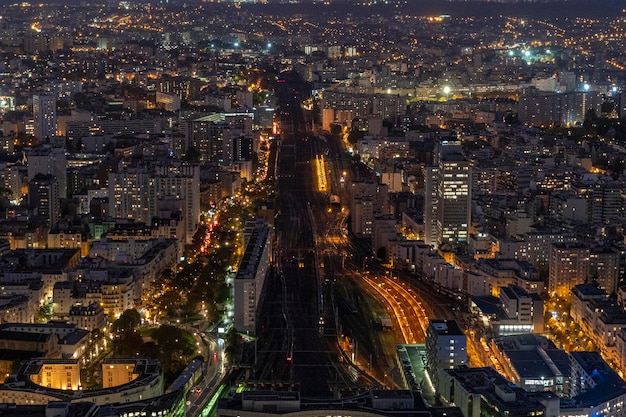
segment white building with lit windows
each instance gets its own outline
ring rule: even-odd
[[[431,319],[426,332],[426,368],[435,387],[438,387],[439,371],[447,369],[453,369],[468,363],[467,348],[467,342],[465,334],[456,320],[440,319]]]
[[[555,243],[551,245],[550,252],[548,287],[549,294],[556,294],[560,296],[568,296],[570,292],[576,285],[585,283],[589,275],[590,261],[590,250],[588,246],[583,243]]]
[[[454,140],[443,140],[436,144],[435,155],[435,165],[431,167],[426,167],[424,171],[425,191],[425,210],[424,215],[425,241],[430,244],[440,245],[445,243],[456,244],[468,242],[469,232],[469,226],[471,222],[471,179],[470,164],[463,155],[460,141]]]
[[[170,211],[181,210],[185,229],[185,240],[187,244],[191,243],[199,221],[200,211],[199,167],[195,165],[179,164],[174,163],[155,166],[151,168],[145,167],[138,167],[128,168],[116,173],[109,173],[109,211],[112,218],[132,219],[149,224],[165,210]]]
[[[257,318],[262,297],[265,280],[268,273],[271,259],[271,235],[269,225],[265,222],[254,222],[254,226],[245,239],[245,251],[238,267],[234,282],[234,326],[240,332],[245,332],[252,335],[256,334]]]
[[[460,152],[442,152],[439,162],[439,179],[438,196],[439,208],[437,220],[438,230],[438,244],[468,242],[468,231],[471,217],[471,199],[470,168],[469,163]]]
[[[528,333],[535,334],[542,334],[544,330],[544,304],[540,295],[535,293],[530,293],[513,283],[499,289],[499,297],[498,301],[494,303],[490,303],[489,298],[481,297],[477,297],[473,299],[473,304],[483,317],[488,317],[489,321],[494,337]]]

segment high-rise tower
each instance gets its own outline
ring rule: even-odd
[[[111,171],[108,175],[109,181],[109,210],[111,217],[132,219],[149,224],[154,217],[159,217],[161,211],[175,207],[179,207],[182,214],[182,220],[185,225],[186,243],[191,244],[200,217],[199,166],[175,163],[151,167],[143,166],[128,167],[116,173]]]
[[[33,95],[34,132],[34,136],[40,141],[44,141],[45,137],[51,137],[56,135],[57,128],[56,97],[52,95]]]
[[[60,198],[67,198],[67,160],[64,148],[44,146],[40,147],[34,148],[29,151],[27,155],[28,177],[30,181],[38,174],[52,175],[56,177],[58,182]]]

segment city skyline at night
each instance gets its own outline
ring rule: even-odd
[[[2,0],[0,18],[0,411],[8,416],[165,417],[379,416],[626,417],[626,9],[622,1],[440,1],[436,0],[204,1],[19,2]]]

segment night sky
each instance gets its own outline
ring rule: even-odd
[[[312,6],[313,0],[301,0],[301,4],[281,4],[283,0],[269,0],[270,4],[266,5],[245,4],[245,7],[259,7],[268,12],[280,14],[305,13],[323,13],[323,10],[339,10],[343,13],[351,13],[357,15],[380,14],[394,13],[401,11],[416,15],[449,14],[456,17],[473,16],[494,16],[541,17],[551,18],[562,17],[609,17],[621,15],[626,15],[626,1],[622,0],[542,0],[534,2],[523,2],[506,4],[482,1],[417,0],[389,0],[389,3],[396,3],[400,4],[377,5],[369,7],[355,7],[352,3],[363,3],[365,0],[331,0],[332,6],[326,6],[319,4]],[[117,4],[118,0],[99,1],[71,0],[53,0],[41,1],[29,0],[33,4],[90,4],[94,5],[104,3]],[[201,0],[168,0],[171,5],[184,4],[193,5]],[[0,6],[18,3],[22,0],[0,0]],[[132,2],[147,3],[159,3],[159,0],[136,0]]]
[[[266,5],[248,5],[244,7],[257,7],[279,14],[304,13],[310,12],[322,14],[324,9],[339,10],[343,13],[351,13],[355,15],[363,15],[396,13],[400,11],[407,12],[414,15],[427,15],[448,14],[455,17],[476,16],[493,16],[542,17],[548,18],[567,17],[610,17],[622,15],[626,15],[623,11],[626,7],[626,0],[580,0],[529,2],[511,4],[493,3],[478,1],[415,0],[407,0],[406,4],[394,5],[377,5],[369,7],[355,7],[352,2],[335,0],[331,6],[317,5],[311,7],[312,0],[301,4],[279,4],[279,0],[274,0],[274,4]]]

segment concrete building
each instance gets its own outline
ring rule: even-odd
[[[425,404],[418,391],[402,390],[382,390],[376,389],[357,397],[351,398],[320,400],[312,402],[301,399],[299,391],[245,391],[225,399],[220,400],[217,407],[217,415],[227,417],[277,417],[322,415],[328,416],[379,417],[385,415],[392,415],[400,417],[418,416],[441,417],[459,417],[464,416],[457,407],[432,407]]]
[[[388,94],[367,94],[339,89],[327,89],[324,93],[323,100],[321,105],[322,109],[334,109],[335,111],[346,110],[354,112],[353,117],[366,117],[371,115],[375,115],[387,118],[398,115],[403,114],[406,108],[406,100],[404,96]]]
[[[424,206],[424,240],[426,244],[433,246],[437,246],[438,242],[438,237],[437,218],[439,207],[438,189],[439,173],[438,167],[434,166],[424,166],[422,170],[422,174],[424,178],[424,197],[425,201]]]
[[[538,268],[547,268],[550,262],[551,246],[554,243],[565,243],[574,241],[575,237],[573,233],[564,231],[559,229],[541,229],[532,231],[521,236],[522,241],[522,245],[507,245],[500,242],[500,252],[507,252],[507,246],[511,246],[512,253],[503,253],[503,256],[526,260]]]
[[[548,286],[548,292],[552,295],[556,294],[563,297],[568,295],[571,290],[575,286],[586,282],[589,276],[589,268],[590,250],[587,245],[579,243],[555,243],[551,245],[550,256]]]
[[[67,122],[67,138],[71,141],[83,140],[84,147],[92,151],[102,151],[102,146],[106,143],[113,143],[113,135],[146,135],[159,133],[162,130],[160,121],[156,118],[112,119],[106,119],[100,120],[87,114],[86,120],[75,120]]]
[[[491,345],[491,350],[498,363],[501,365],[503,374],[507,376],[511,382],[529,392],[538,392],[549,391],[561,396],[569,394],[570,375],[569,366],[569,359],[566,352],[557,348],[553,343],[544,337],[528,334],[515,335],[498,337]]]
[[[69,311],[69,322],[79,328],[90,331],[99,330],[103,330],[108,323],[108,315],[106,315],[103,308],[98,303],[93,303],[86,306],[78,305],[72,306]]]
[[[144,239],[132,237],[122,239],[115,235],[113,238],[103,237],[98,241],[94,242],[89,253],[90,257],[100,257],[111,261],[122,260],[129,262],[133,262],[144,254],[149,248],[153,247],[157,239]]]
[[[589,303],[593,301],[600,301],[609,299],[608,298],[607,292],[591,284],[578,284],[572,288],[571,295],[570,315],[573,320],[583,326],[585,322],[590,320],[586,316],[586,308]]]
[[[96,417],[100,416],[101,411],[98,406],[90,402],[77,402],[73,403],[64,401],[50,401],[49,403],[36,405],[28,404],[23,404],[19,405],[15,404],[4,404],[0,405],[2,412],[5,417],[20,417],[26,415],[30,417],[46,417],[53,416],[76,417]]]
[[[33,368],[30,378],[33,383],[50,389],[65,390],[79,390],[81,386],[79,365],[77,360],[64,360],[56,361],[47,359],[44,365]]]
[[[573,320],[580,325],[583,333],[575,336],[578,342],[582,342],[589,337],[589,343],[594,343],[598,350],[606,360],[610,361],[619,367],[622,371],[626,369],[626,341],[624,329],[626,329],[626,311],[612,298],[607,295],[605,291],[589,284],[582,284],[576,286],[572,291],[570,314]]]
[[[425,239],[426,243],[437,245],[445,243],[456,244],[468,242],[471,219],[471,185],[470,164],[463,155],[460,141],[452,141],[442,140],[436,144],[434,166],[427,166],[423,168],[424,180],[424,219]]]
[[[614,249],[606,247],[592,247],[590,250],[589,265],[589,281],[597,283],[598,287],[604,290],[609,294],[617,292],[617,286],[619,277],[620,259],[620,252]]]
[[[501,375],[492,368],[488,367],[482,368],[471,368],[463,367],[459,369],[446,369],[441,371],[437,389],[445,403],[457,405],[461,410],[464,417],[477,417],[482,416],[505,417],[544,416],[547,408],[542,402],[534,398],[521,388],[515,387]],[[550,401],[555,403],[558,410],[558,397],[554,396]],[[557,417],[553,415],[549,417]]]
[[[59,184],[55,176],[42,174],[38,174],[29,181],[28,204],[32,207],[37,216],[45,219],[48,226],[51,227],[56,224],[61,215],[60,192]]]
[[[256,224],[246,239],[245,250],[237,271],[234,282],[234,324],[236,329],[241,332],[245,332],[254,335],[257,330],[257,318],[264,289],[265,279],[269,271],[271,256],[271,234],[267,223],[262,222]]]
[[[81,229],[73,227],[59,227],[58,222],[57,225],[51,228],[48,233],[48,243],[47,247],[50,249],[81,249],[81,256],[87,256],[89,249],[89,244]]]
[[[361,237],[372,237],[374,229],[374,216],[388,213],[388,186],[385,184],[381,184],[371,181],[356,181],[351,183],[350,202],[351,226],[352,232]]]
[[[515,285],[510,285],[501,289],[500,294],[500,301],[506,314],[508,319],[514,323],[501,323],[499,327],[499,334],[505,334],[516,331],[515,326],[530,326],[530,333],[543,334],[543,300],[537,293],[528,293],[523,289]]]
[[[0,183],[7,189],[11,191],[10,198],[15,199],[22,197],[23,188],[27,185],[28,178],[27,177],[27,168],[20,165],[19,166],[17,161],[13,163],[0,162]],[[13,151],[9,151],[9,154],[13,154]]]
[[[225,166],[232,164],[238,151],[247,152],[248,148],[255,149],[252,130],[254,114],[245,112],[239,113],[216,113],[186,122],[186,147],[181,151],[185,152],[189,147],[193,147],[199,154],[200,162],[210,162]],[[242,146],[242,143],[236,143],[243,137],[250,142],[250,146]]]
[[[161,396],[164,392],[163,379],[160,364],[154,360],[146,359],[121,359],[105,360],[102,365],[103,388],[94,390],[82,390],[80,382],[80,371],[75,360],[54,360],[36,359],[23,362],[17,371],[8,378],[0,387],[0,402],[4,403],[25,404],[44,404],[54,401],[65,401],[69,402],[86,401],[101,405],[120,403],[130,403],[142,400],[147,400]]]
[[[5,353],[11,353],[17,357],[28,357],[63,358],[79,359],[84,355],[89,341],[89,332],[74,325],[62,322],[51,322],[44,324],[40,324],[20,322],[0,324],[0,349]]]
[[[520,122],[535,126],[544,125],[548,125],[552,123],[559,123],[565,125],[570,125],[583,122],[587,111],[592,108],[597,114],[600,114],[600,106],[602,102],[601,94],[597,91],[589,91],[558,93],[552,92],[541,92],[535,88],[530,88],[523,91],[519,98],[518,111]]]
[[[499,296],[500,288],[508,286],[510,284],[514,284],[523,289],[529,293],[540,294],[544,288],[543,282],[539,276],[538,270],[527,261],[507,258],[501,258],[492,259],[480,259],[474,265],[475,269],[486,278],[488,285],[489,292],[495,296]],[[469,293],[479,295],[472,292]]]
[[[607,223],[612,220],[619,218],[624,214],[624,188],[621,182],[613,181],[598,181],[593,187],[592,195],[591,214],[590,221],[596,223]]]
[[[150,224],[153,218],[159,218],[163,208],[168,208],[172,206],[172,201],[179,201],[179,206],[182,212],[182,220],[185,224],[185,241],[190,244],[199,222],[200,210],[199,167],[194,165],[176,164],[155,166],[153,170],[146,167],[137,167],[125,169],[117,173],[109,173],[109,212],[111,217],[118,218],[131,219]]]
[[[398,243],[399,234],[397,228],[397,221],[394,215],[377,215],[374,220],[374,224],[372,236],[372,250],[376,257],[387,263],[391,263],[395,265],[397,260],[393,257],[396,251],[395,247]]]
[[[200,98],[200,91],[201,81],[197,78],[178,76],[171,77],[164,77],[158,80],[156,84],[156,90],[159,92],[177,95],[181,100],[196,100]]]
[[[171,111],[172,112],[180,110],[181,106],[181,100],[179,96],[175,94],[171,94],[158,91],[156,93],[156,106],[163,109],[167,111]]]
[[[135,306],[135,300],[142,295],[139,280],[133,273],[132,267],[128,268],[123,268],[114,263],[109,263],[111,270],[105,269],[78,270],[75,275],[80,276],[80,282],[65,281],[57,283],[54,287],[53,306],[54,314],[59,317],[70,317],[70,321],[81,323],[88,326],[99,325],[100,321],[98,310],[93,312],[93,321],[90,317],[80,318],[81,315],[91,315],[91,311],[73,310],[77,317],[71,318],[72,308],[77,305],[88,306],[96,304],[102,308],[104,315],[111,315],[118,317],[122,312]]]
[[[423,271],[424,261],[424,257],[431,252],[432,247],[423,241],[419,240],[417,241],[406,241],[398,242],[396,249],[395,258],[397,262],[396,267],[407,270],[414,272],[417,271]]]
[[[28,179],[33,180],[37,174],[50,175],[56,177],[59,189],[59,198],[67,198],[67,166],[66,149],[59,147],[42,146],[44,147],[32,148],[27,155]]]
[[[467,346],[466,336],[456,320],[436,319],[431,319],[426,332],[426,343],[427,369],[434,386],[437,387],[440,370],[447,369],[452,369],[468,363]]]
[[[148,290],[151,284],[163,270],[174,267],[179,260],[176,241],[169,239],[153,239],[142,242],[147,244],[143,251],[132,257],[128,254],[118,253],[115,260],[107,260],[99,257],[95,258],[84,258],[77,269],[66,275],[64,279],[54,285],[53,307],[56,315],[62,317],[67,317],[72,306],[78,304],[85,306],[96,303],[102,306],[105,314],[112,314],[118,317],[124,310],[134,307],[137,298],[151,294]],[[124,246],[124,242],[120,241],[120,246]],[[116,243],[112,240],[111,245]]]
[[[609,366],[602,358],[598,352],[570,352],[570,359],[572,380],[571,393],[571,401],[562,401],[560,415],[562,417],[571,417],[583,415],[588,416],[621,416],[626,415],[626,383]]]
[[[126,310],[134,307],[135,300],[140,294],[138,291],[135,280],[131,274],[125,276],[113,277],[101,284],[101,305],[106,313],[118,317]]]
[[[26,295],[20,294],[4,294],[0,296],[0,323],[9,323],[13,322],[24,323],[33,323],[37,316],[39,304],[38,305],[38,300]]]
[[[55,95],[37,94],[33,96],[33,111],[35,128],[34,133],[35,137],[41,142],[44,142],[46,138],[50,138],[57,135],[57,118],[56,105],[57,99]]]
[[[67,270],[76,267],[80,258],[80,250],[76,249],[17,249],[3,256],[0,260],[0,269],[3,273],[3,283],[18,284],[30,283],[42,286],[39,293],[41,298],[37,300],[38,305],[46,303],[52,299],[54,285],[58,282],[67,281]]]
[[[522,334],[543,334],[543,301],[538,294],[530,293],[515,285],[510,285],[501,289],[499,298],[490,295],[473,297],[471,307],[473,312],[478,315],[479,319],[478,323],[484,327],[488,327],[495,337]]]
[[[499,299],[491,295],[472,297],[472,310],[481,317],[481,322],[485,327],[489,326],[494,336],[502,336],[528,333],[543,334],[543,301],[539,295],[535,293],[529,293],[522,288],[510,283],[508,286],[500,288]]]
[[[437,218],[438,238],[438,244],[447,243],[455,244],[467,243],[471,218],[471,188],[470,165],[456,145],[449,145],[443,142],[439,154],[438,171],[439,175],[438,190],[438,213]]]

